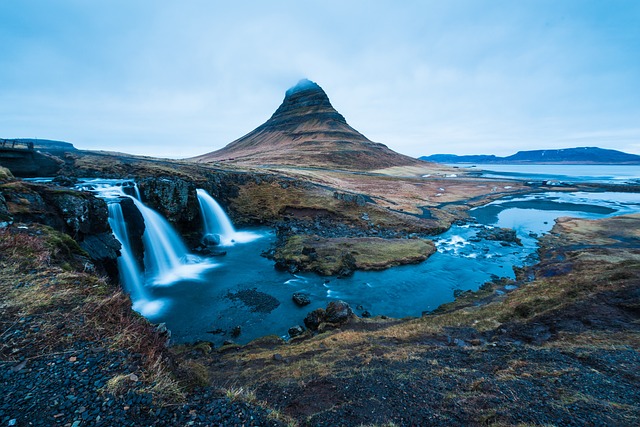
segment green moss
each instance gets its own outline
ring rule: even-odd
[[[296,264],[301,270],[314,271],[324,275],[331,275],[338,274],[343,268],[353,268],[363,270],[379,270],[395,266],[420,262],[425,260],[435,252],[435,245],[430,241],[422,239],[393,239],[371,238],[322,238],[315,236],[296,235],[288,239],[287,243],[276,251],[275,261],[287,265]]]
[[[10,170],[4,167],[0,166],[0,181],[7,181],[12,180],[15,178],[14,177],[10,171]]]

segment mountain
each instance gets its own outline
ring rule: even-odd
[[[442,163],[466,163],[529,164],[533,163],[542,164],[556,163],[565,164],[640,164],[640,156],[615,150],[592,147],[580,147],[564,149],[542,150],[520,151],[513,155],[505,157],[499,157],[492,155],[467,155],[460,156],[449,154],[439,154],[420,157],[421,160]]]
[[[219,150],[189,159],[198,162],[229,162],[250,165],[286,165],[359,170],[368,170],[407,165],[415,166],[424,165],[422,161],[394,152],[383,144],[373,142],[350,126],[342,115],[335,110],[326,94],[319,85],[303,78],[298,84],[286,91],[285,97],[282,103],[269,120],[251,132]]]

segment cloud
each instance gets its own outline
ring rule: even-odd
[[[196,155],[222,147],[265,121],[279,105],[286,89],[305,76],[319,83],[348,122],[371,139],[413,156],[440,152],[509,154],[520,149],[548,148],[580,142],[638,151],[640,107],[640,59],[635,53],[640,41],[640,8],[633,1],[613,7],[578,1],[554,2],[436,1],[382,2],[293,1],[236,3],[203,1],[167,2],[79,2],[71,0],[45,4],[27,0],[0,5],[0,125],[5,136],[33,136],[68,140],[81,147],[177,157]]]

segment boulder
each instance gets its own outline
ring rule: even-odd
[[[324,322],[325,316],[325,310],[321,308],[317,308],[319,309],[314,310],[307,314],[307,315],[304,319],[304,323],[307,328],[313,331],[318,330],[319,325]]]
[[[522,241],[518,238],[515,230],[506,228],[484,228],[477,233],[477,237],[482,239],[501,242],[508,244],[514,243],[522,247]]]
[[[311,303],[311,301],[308,295],[307,295],[303,293],[297,292],[292,295],[292,300],[299,306],[305,306]]]
[[[202,238],[202,243],[207,246],[216,246],[220,244],[221,240],[221,239],[220,235],[216,234],[207,234]]]
[[[328,305],[325,311],[325,321],[329,323],[340,324],[345,323],[354,316],[354,314],[349,304],[343,301],[331,301]]]
[[[304,328],[301,326],[299,324],[288,329],[288,333],[291,338],[293,338],[302,335],[304,332]]]
[[[327,305],[326,309],[319,308],[307,314],[304,320],[305,324],[309,330],[316,331],[322,328],[322,325],[335,327],[346,323],[355,316],[349,304],[343,301],[332,301]]]

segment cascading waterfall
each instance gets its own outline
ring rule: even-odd
[[[236,243],[246,243],[252,241],[261,237],[261,236],[255,233],[243,231],[236,231],[231,221],[217,201],[212,197],[203,189],[196,189],[197,196],[200,206],[204,227],[204,232],[205,236],[218,236],[220,241],[220,246],[230,246]]]
[[[143,242],[145,249],[145,270],[153,285],[169,285],[180,280],[197,280],[203,271],[216,265],[189,253],[185,245],[177,233],[163,217],[139,200],[131,198],[142,215],[145,223],[145,231],[143,235]]]
[[[118,266],[122,283],[124,288],[130,295],[133,305],[133,309],[144,316],[151,316],[159,313],[164,305],[164,301],[159,299],[155,300],[151,299],[144,287],[142,276],[132,252],[125,221],[120,203],[117,201],[108,201],[108,208],[109,215],[108,220],[116,239],[121,243],[120,255],[118,258]]]
[[[109,209],[109,221],[115,236],[122,244],[121,255],[118,259],[119,270],[125,290],[130,293],[134,305],[134,309],[144,315],[151,315],[158,312],[164,304],[164,300],[152,300],[145,288],[146,284],[161,285],[169,285],[180,280],[192,280],[199,279],[202,272],[217,265],[189,253],[181,238],[164,218],[141,201],[139,189],[132,181],[96,180],[85,181],[77,187],[81,189],[95,192],[100,197],[107,201]],[[143,235],[145,274],[140,271],[132,252],[125,221],[120,203],[123,198],[131,199],[143,217],[145,224],[145,230]],[[127,190],[133,187],[133,191]]]

